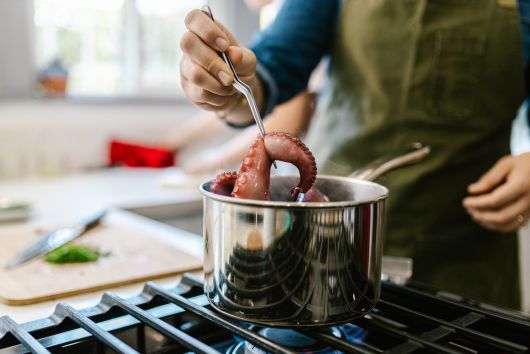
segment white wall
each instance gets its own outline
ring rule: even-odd
[[[254,33],[259,29],[259,16],[248,9],[243,0],[210,0],[209,2],[215,19],[222,22],[234,35],[241,44],[248,45],[251,43]]]
[[[30,97],[35,75],[34,55],[33,24],[33,0],[0,0],[0,97]]]
[[[189,121],[198,110],[189,104],[166,103],[162,104],[136,103],[85,103],[62,101],[11,100],[0,102],[0,179],[30,176],[55,175],[102,167],[107,163],[107,151],[109,139],[119,138],[146,143],[156,144],[169,130]]]
[[[521,268],[522,290],[523,291],[522,308],[525,312],[530,313],[530,225],[519,231],[519,243],[520,247],[519,249]]]
[[[523,302],[522,307],[524,311],[530,313],[530,224],[527,227],[522,229],[519,234],[521,273],[521,277],[523,293]],[[526,121],[527,107],[523,105],[521,108],[512,128],[512,152],[515,156],[524,152],[530,151],[530,130],[525,122]]]

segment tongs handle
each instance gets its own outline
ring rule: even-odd
[[[422,144],[418,142],[411,143],[411,145],[397,151],[393,154],[383,157],[372,162],[360,169],[355,171],[351,174],[348,177],[371,181],[375,180],[388,172],[396,169],[405,166],[419,162],[429,155],[431,150],[430,146]]]
[[[249,105],[251,112],[262,137],[265,138],[266,132],[265,128],[262,121],[261,115],[253,94],[251,87],[241,80],[239,78],[236,71],[234,66],[229,56],[226,52],[218,52],[233,73],[234,77],[233,87],[238,91],[244,95]],[[210,18],[214,23],[215,21],[211,9],[209,5],[204,5],[202,9]],[[277,168],[276,162],[274,160],[273,163],[274,167]]]
[[[262,136],[264,137],[266,133],[253,93],[251,88],[241,80],[239,78],[236,71],[234,66],[230,58],[226,52],[219,52],[219,54],[223,59],[229,67],[232,72],[234,76],[234,82],[233,87],[245,96],[249,104],[253,116],[259,129]],[[203,10],[211,19],[211,20],[215,22],[211,9],[209,5],[204,5]]]

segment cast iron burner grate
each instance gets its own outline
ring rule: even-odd
[[[276,330],[268,330],[230,319],[212,310],[203,294],[201,280],[193,275],[185,275],[181,283],[174,289],[167,290],[154,283],[147,283],[140,295],[126,300],[112,293],[106,293],[97,306],[77,311],[67,304],[59,304],[53,315],[47,318],[22,324],[18,324],[7,316],[0,317],[0,354],[27,353],[87,353],[146,353],[151,354],[196,352],[201,353],[295,353],[302,347],[287,348],[293,341],[306,340],[308,348],[301,351],[316,353],[414,353],[418,352],[467,353],[485,352],[500,353],[521,353],[530,351],[530,319],[515,312],[505,312],[476,306],[463,300],[451,299],[412,288],[383,283],[381,299],[372,313],[342,326],[301,331],[292,328],[283,338],[278,339]],[[267,339],[267,333],[276,333]]]

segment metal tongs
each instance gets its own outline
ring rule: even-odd
[[[219,54],[223,59],[229,67],[232,72],[234,77],[233,86],[236,90],[245,96],[249,105],[254,119],[259,129],[261,136],[265,138],[266,133],[259,110],[256,103],[251,87],[244,82],[239,78],[237,74],[234,66],[230,58],[226,52],[219,52]],[[210,6],[204,5],[202,9],[211,19],[211,20],[215,22]],[[276,162],[274,160],[273,163],[274,167],[277,168]]]

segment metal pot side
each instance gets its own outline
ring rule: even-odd
[[[251,201],[217,196],[209,192],[210,181],[202,185],[204,205],[204,267],[205,279],[204,290],[212,306],[231,317],[266,326],[325,326],[348,321],[363,315],[371,310],[379,298],[380,288],[384,205],[388,192],[385,188],[374,183],[347,178],[319,176],[316,185],[323,193],[347,196],[341,200],[332,200],[326,204]],[[296,186],[297,176],[273,176],[271,190],[284,190],[285,185]],[[365,195],[372,194],[372,200],[364,200],[359,204],[354,195]],[[344,188],[344,194],[336,193]]]

